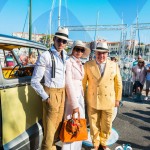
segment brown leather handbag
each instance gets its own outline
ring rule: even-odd
[[[88,138],[88,134],[86,124],[86,119],[80,119],[80,113],[78,113],[78,118],[74,118],[74,114],[73,114],[71,119],[67,120],[64,121],[61,129],[60,134],[59,136],[61,141],[64,142],[70,142],[79,141],[86,140]]]

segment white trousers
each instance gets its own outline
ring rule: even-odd
[[[77,142],[67,143],[63,143],[62,145],[62,149],[60,150],[81,150],[82,146],[82,141],[75,141]],[[84,99],[82,95],[78,98],[79,109],[80,113],[80,118],[85,118],[85,112]],[[67,101],[69,100],[66,100],[65,109],[64,119],[70,119],[72,114],[72,110],[73,111],[71,106],[69,102]],[[75,117],[77,117],[77,114],[75,114]]]

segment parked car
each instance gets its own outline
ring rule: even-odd
[[[47,50],[46,46],[42,45],[42,44],[24,39],[11,36],[3,35],[0,34],[0,92],[0,148],[6,150],[12,150],[21,149],[29,150],[38,149],[41,143],[43,134],[42,129],[41,123],[42,113],[42,103],[41,99],[33,89],[30,85],[31,78],[34,67],[34,64],[28,64],[28,57],[30,52],[34,52],[37,60],[39,56],[42,52]],[[27,62],[24,65],[21,58],[22,54]]]

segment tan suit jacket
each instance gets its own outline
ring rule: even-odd
[[[116,100],[120,101],[122,96],[122,81],[118,64],[109,60],[107,60],[103,76],[101,77],[100,69],[95,60],[91,60],[93,61],[86,62],[84,66],[85,71],[85,75],[83,81],[83,87],[86,94],[86,96],[85,96],[87,100],[88,106],[92,107],[99,110],[105,110],[112,109],[115,105],[115,100]],[[87,87],[88,84],[88,89]],[[86,91],[87,88],[87,93]]]

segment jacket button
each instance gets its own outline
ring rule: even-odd
[[[107,96],[106,94],[105,96]]]

